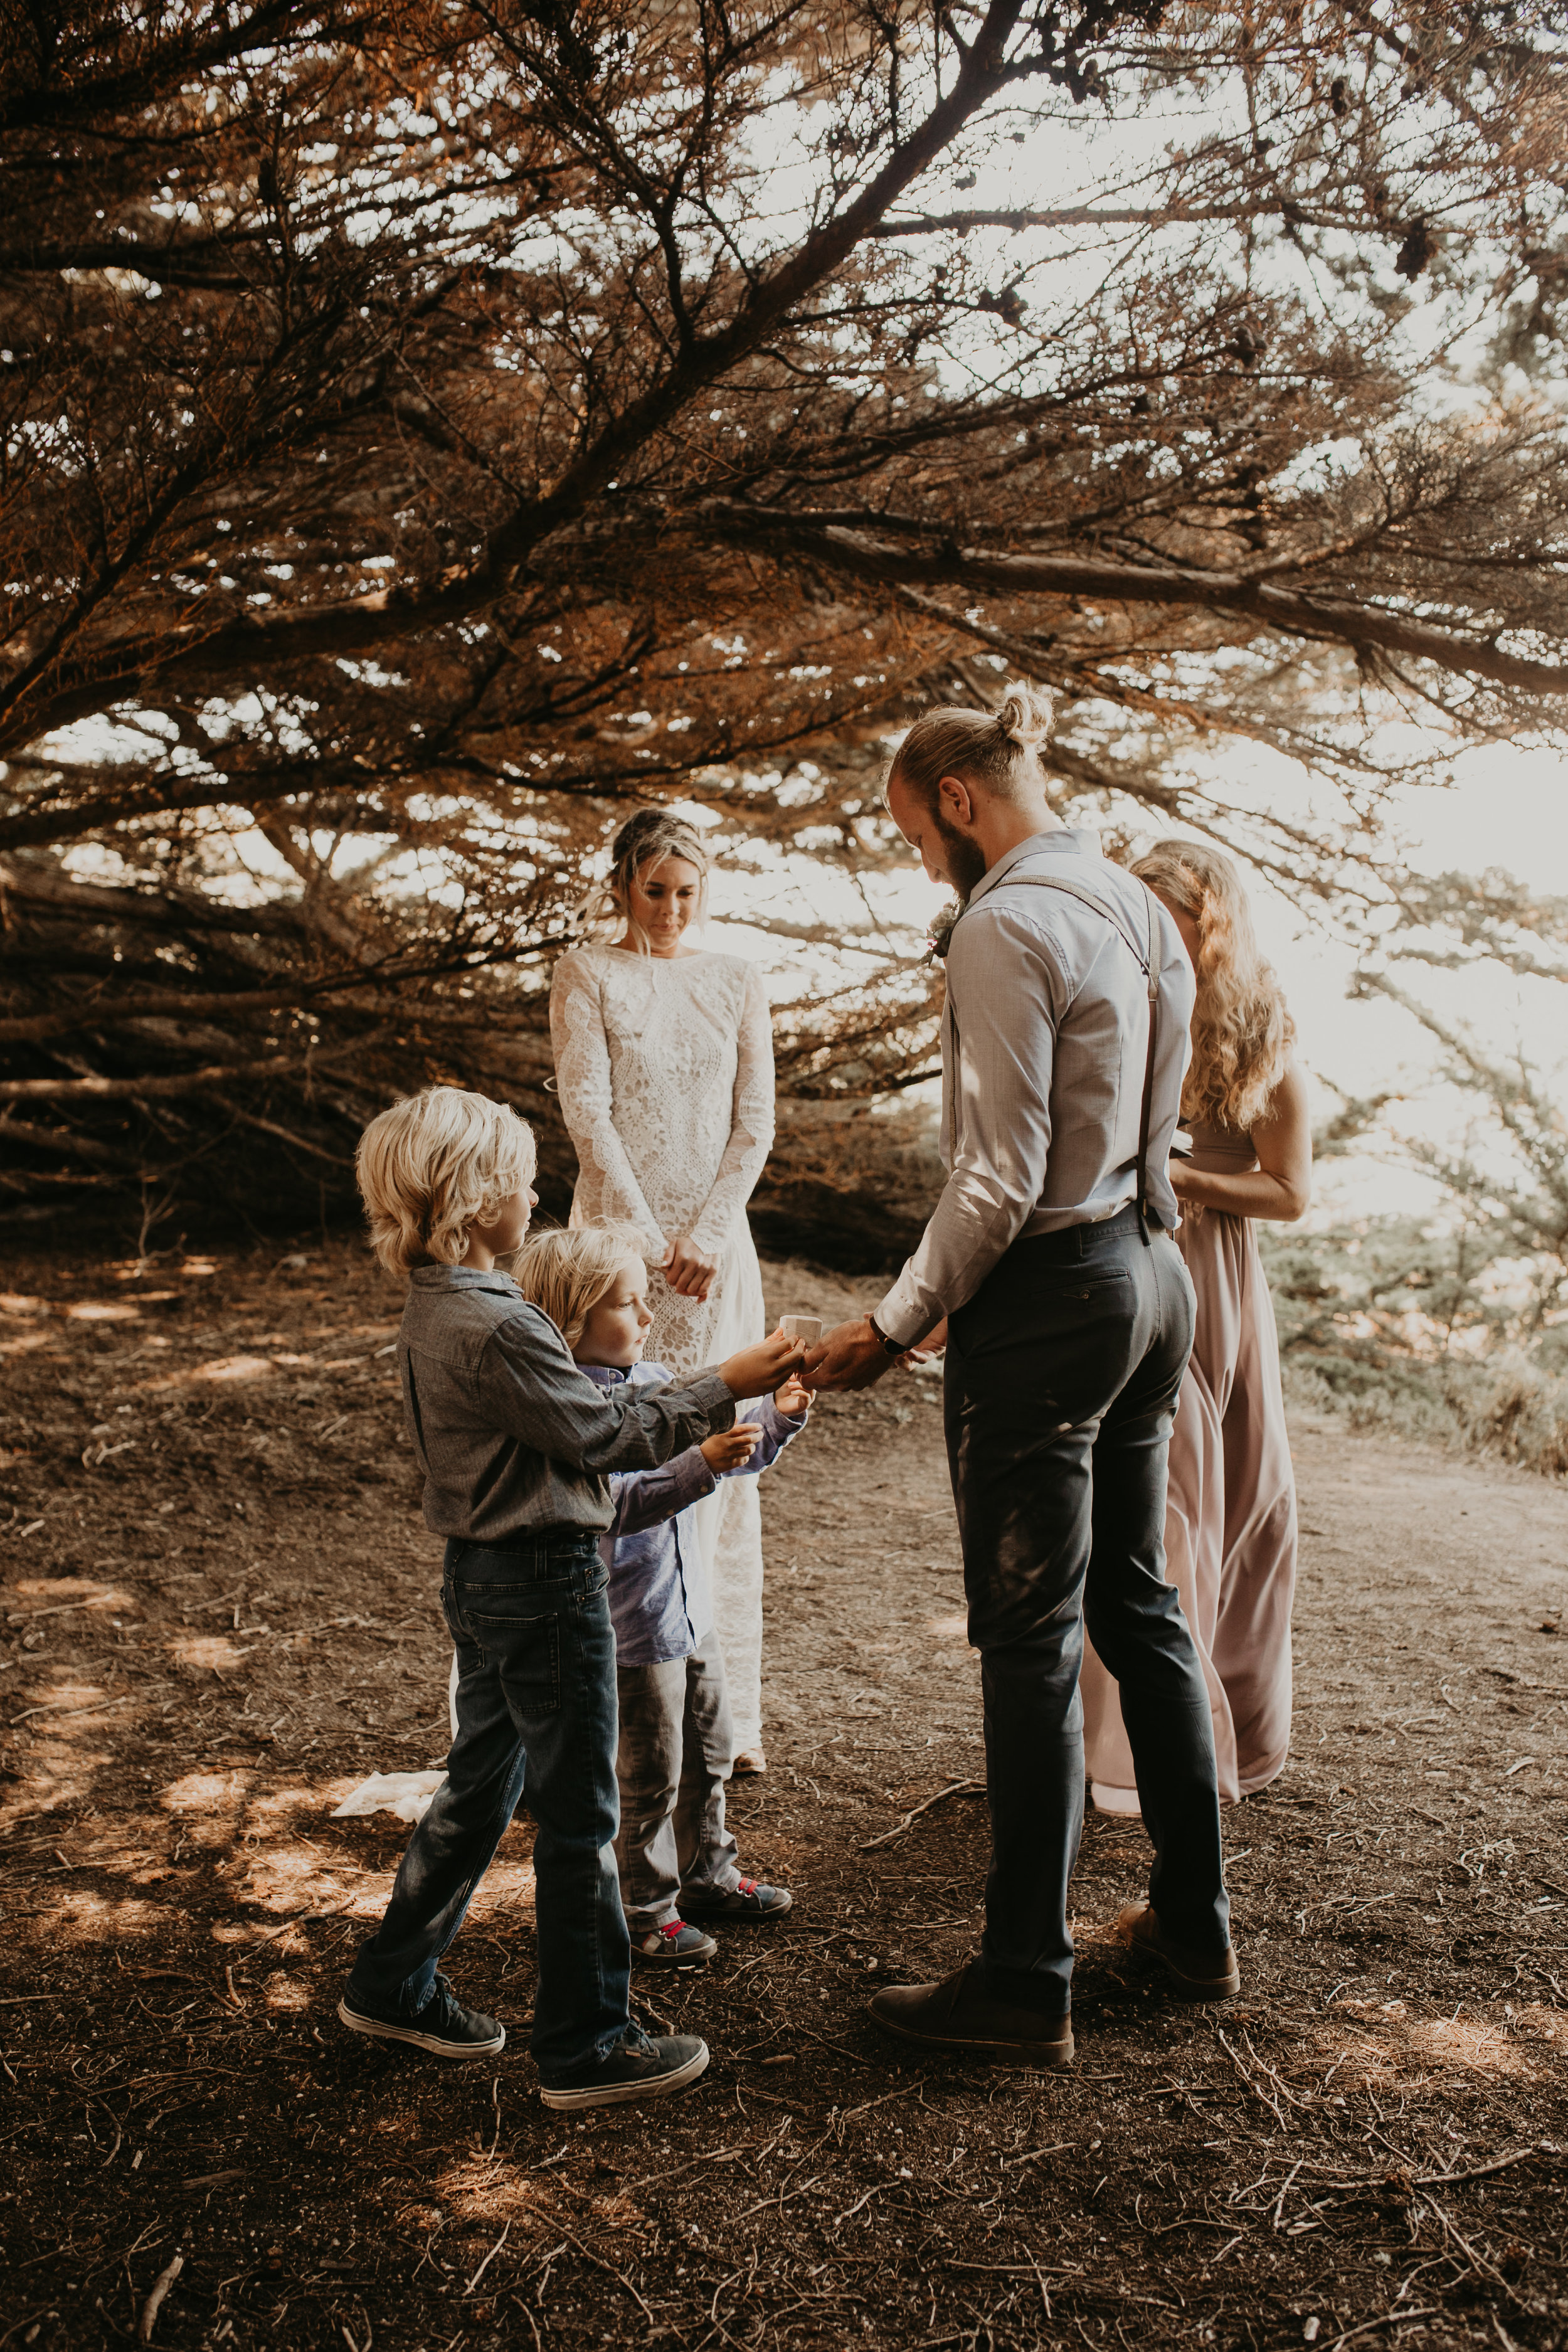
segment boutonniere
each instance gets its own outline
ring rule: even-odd
[[[945,961],[948,954],[952,930],[965,909],[965,902],[954,901],[941,912],[933,924],[928,944],[926,961]]]

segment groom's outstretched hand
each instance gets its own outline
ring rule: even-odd
[[[805,1386],[816,1390],[856,1390],[867,1388],[892,1368],[895,1362],[872,1330],[868,1317],[834,1327],[807,1352],[801,1374]]]

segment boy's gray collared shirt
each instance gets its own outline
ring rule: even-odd
[[[432,1265],[414,1269],[399,1335],[397,1357],[408,1423],[424,1480],[426,1524],[442,1535],[496,1546],[527,1545],[541,1530],[571,1528],[598,1534],[613,1523],[609,1473],[653,1468],[734,1423],[735,1402],[716,1370],[705,1369],[686,1384],[606,1392],[575,1364],[557,1328],[504,1273]]]
[[[1171,1231],[1181,1214],[1165,1170],[1188,1056],[1194,981],[1175,922],[1134,877],[1102,856],[1092,828],[1059,828],[1032,836],[997,862],[978,883],[951,939],[942,1035],[942,1155],[949,1180],[915,1254],[875,1312],[880,1328],[908,1347],[968,1301],[1014,1240],[1110,1218],[1135,1197],[1149,1000],[1144,974],[1114,925],[1065,890],[1006,885],[1020,873],[1059,871],[1106,900],[1141,942],[1156,924],[1161,990],[1149,1147],[1151,1211]]]

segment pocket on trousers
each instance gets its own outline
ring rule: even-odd
[[[563,1636],[558,1615],[487,1614],[481,1610],[463,1608],[459,1614],[470,1638],[481,1648],[489,1664],[496,1669],[508,1694],[515,1697],[525,1714],[554,1713],[561,1707]]]
[[[1078,1265],[1027,1271],[1005,1292],[985,1290],[950,1320],[950,1333],[959,1336],[963,1358],[977,1366],[1003,1363],[1015,1357],[1035,1363],[1041,1347],[1072,1343],[1105,1319],[1130,1317],[1133,1308],[1133,1282],[1126,1267]]]

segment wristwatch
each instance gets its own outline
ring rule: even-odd
[[[906,1351],[905,1345],[891,1339],[879,1327],[874,1316],[868,1314],[867,1320],[872,1335],[889,1357],[895,1359],[901,1357]]]

